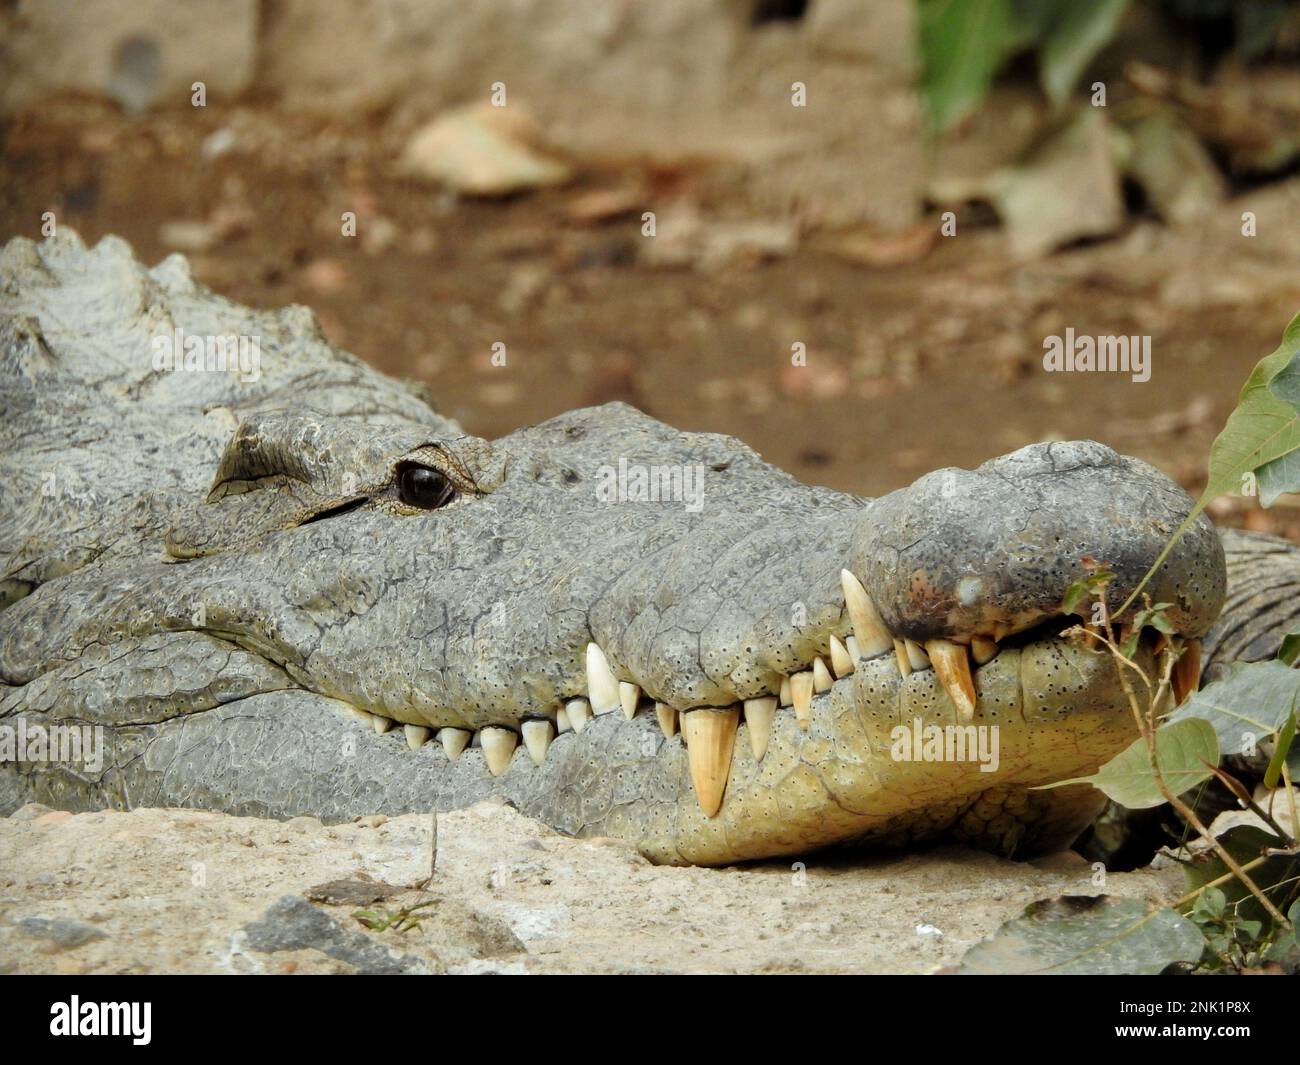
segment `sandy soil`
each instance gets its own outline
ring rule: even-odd
[[[73,815],[28,806],[0,826],[0,971],[30,973],[212,972],[251,973],[385,971],[475,973],[657,972],[930,973],[957,962],[970,946],[1037,899],[1062,894],[1098,894],[1089,865],[1072,853],[1023,865],[956,848],[903,856],[811,858],[801,865],[774,862],[720,870],[656,867],[616,840],[571,840],[501,804],[487,803],[440,817],[437,873],[426,891],[412,887],[374,905],[308,903],[311,888],[334,881],[364,879],[400,887],[420,884],[429,874],[431,818],[414,815],[326,827],[310,817],[277,822],[196,811],[144,810]],[[1181,893],[1177,868],[1108,875],[1105,893],[1169,900]],[[426,918],[412,931],[367,932],[353,914],[364,909],[397,911],[424,902]]]

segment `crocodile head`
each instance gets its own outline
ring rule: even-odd
[[[0,614],[1,716],[101,722],[115,750],[99,777],[64,773],[38,794],[66,804],[159,801],[288,816],[460,805],[498,792],[565,832],[626,838],[655,860],[716,864],[860,841],[903,843],[948,835],[1019,856],[1066,844],[1096,809],[1089,789],[1030,790],[1089,772],[1132,741],[1134,722],[1111,657],[1063,635],[1062,596],[1094,558],[1113,570],[1112,605],[1134,588],[1192,505],[1186,494],[1154,468],[1089,441],[1033,445],[972,470],[941,470],[875,501],[798,483],[731,437],[680,432],[620,404],[576,411],[491,442],[466,436],[434,415],[369,418],[351,411],[311,409],[309,394],[294,406],[247,410],[208,465],[206,490],[183,492],[168,478],[167,504],[137,523],[147,550],[113,548],[54,573]],[[1224,595],[1224,552],[1210,524],[1198,519],[1147,586],[1182,637],[1197,640],[1217,617]],[[1137,660],[1152,674],[1152,641],[1143,641]]]

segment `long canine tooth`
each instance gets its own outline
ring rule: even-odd
[[[619,682],[619,700],[626,719],[630,721],[634,719],[641,693],[639,685],[627,682]]]
[[[563,734],[572,730],[572,726],[569,720],[567,709],[562,707],[556,711],[556,725],[557,735]]]
[[[971,642],[971,655],[976,663],[982,665],[993,659],[1000,651],[997,643],[985,637],[975,636]]]
[[[565,705],[565,710],[570,724],[575,733],[581,733],[593,717],[590,705],[586,699],[577,698],[568,701]]]
[[[403,728],[406,741],[410,750],[418,750],[430,737],[432,731],[429,727],[407,724]]]
[[[777,697],[768,696],[744,700],[743,712],[748,731],[752,751],[756,761],[762,761],[770,742],[771,731],[777,704]]]
[[[618,683],[609,666],[607,658],[601,648],[593,642],[587,645],[586,666],[589,700],[593,712],[598,715],[612,711],[620,707]]]
[[[864,655],[871,656],[888,651],[894,642],[868,594],[858,578],[845,568],[841,573],[841,583],[846,605],[857,641]]]
[[[894,639],[893,646],[896,660],[899,668],[900,674],[904,677],[908,676],[912,670],[910,660],[904,642],[900,639]]]
[[[791,706],[792,702],[792,694],[790,680],[789,676],[784,676],[781,682],[779,692],[779,705],[783,707]]]
[[[910,639],[905,638],[903,641],[912,671],[923,671],[932,667],[927,655],[921,645]]]
[[[1180,704],[1199,687],[1201,668],[1201,641],[1197,639],[1187,639],[1182,654],[1175,664],[1171,677],[1171,685],[1174,692],[1176,705]]]
[[[372,725],[375,732],[379,734],[384,734],[391,730],[395,725],[395,721],[379,715],[374,715],[372,719]]]
[[[977,701],[967,648],[963,645],[940,639],[928,640],[925,646],[938,678],[943,685],[956,709],[960,720],[965,723],[973,720]]]
[[[681,725],[688,744],[688,757],[690,772],[697,799],[706,817],[713,818],[721,807],[731,767],[735,738],[739,723],[740,713],[738,708],[723,709],[698,709],[681,714]]]
[[[555,736],[555,727],[550,720],[529,720],[522,723],[521,729],[524,742],[528,752],[535,764],[539,766],[543,764],[548,748]]]
[[[830,638],[830,654],[832,668],[837,678],[842,678],[854,672],[855,668],[855,660],[845,645],[833,634]]]
[[[814,659],[812,671],[815,691],[820,692],[830,691],[835,679],[820,656]]]
[[[437,737],[449,758],[454,761],[471,742],[472,736],[471,732],[459,728],[443,727],[438,732]]]
[[[502,774],[509,764],[518,741],[516,733],[509,729],[493,726],[488,726],[480,730],[480,740],[488,770],[494,777]]]
[[[814,686],[814,676],[812,671],[804,671],[790,676],[792,701],[799,727],[806,731],[809,727],[811,716],[811,704]]]
[[[676,709],[661,702],[656,702],[654,708],[658,724],[665,738],[671,739],[678,732],[678,713]]]
[[[863,656],[857,640],[855,636],[851,635],[845,639],[845,645],[853,663],[855,664],[862,659]]]

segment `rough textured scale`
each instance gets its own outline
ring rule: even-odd
[[[715,864],[856,842],[902,843],[948,836],[1019,856],[1066,844],[1098,805],[1086,788],[1034,793],[1031,786],[1088,772],[1132,738],[1130,715],[1108,661],[1056,635],[1055,611],[1084,554],[1112,562],[1120,594],[1146,567],[1190,506],[1185,494],[1154,469],[1089,441],[1034,445],[970,471],[943,470],[874,502],[797,482],[730,437],[679,432],[621,404],[575,411],[492,442],[469,437],[433,410],[418,389],[386,377],[326,343],[309,311],[251,312],[202,290],[176,255],[148,270],[114,237],[88,250],[68,231],[42,245],[12,240],[0,260],[0,725],[101,724],[106,743],[103,767],[16,761],[0,766],[0,810],[33,800],[73,809],[147,805],[196,806],[279,818],[310,813],[326,818],[458,807],[497,793],[565,832],[628,838],[655,860]],[[891,649],[846,664],[847,647],[887,646],[878,630],[852,635],[843,570],[861,582],[877,624],[900,640],[944,642],[944,678],[965,684],[959,647],[978,639],[973,726],[998,728],[998,765],[899,759],[890,754],[897,725],[958,725],[958,709],[925,661],[903,677]],[[725,709],[778,695],[787,676],[815,669],[822,682],[802,723],[787,703],[773,712],[766,744],[751,742],[744,722],[729,749],[730,773],[715,817],[695,800],[686,731],[660,727],[669,710]],[[1224,554],[1212,527],[1200,521],[1172,554],[1151,587],[1187,638],[1204,636],[1224,600]],[[260,373],[156,369],[154,345],[180,328],[186,335],[259,337]],[[594,644],[635,714],[585,709]],[[555,723],[549,745],[486,734],[498,776],[486,770],[482,729],[521,731],[528,720]],[[411,501],[409,471],[448,491],[432,509]],[[700,487],[657,502],[635,499],[638,471],[668,489]],[[1296,578],[1294,554],[1279,554],[1288,581]]]

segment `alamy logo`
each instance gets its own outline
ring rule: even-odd
[[[159,334],[152,338],[152,368],[158,372],[216,372],[237,374],[242,382],[256,382],[260,377],[260,335],[210,335],[188,334],[178,326],[169,334]]]
[[[103,726],[84,726],[28,724],[27,719],[19,717],[16,725],[8,724],[0,725],[0,763],[82,763],[86,771],[97,774],[103,767]]]
[[[1143,383],[1150,379],[1151,336],[1077,336],[1072,328],[1066,328],[1064,337],[1052,335],[1044,339],[1043,367],[1048,372],[1114,372],[1131,373],[1133,382]]]
[[[55,1036],[131,1036],[134,1045],[149,1045],[151,1038],[151,1003],[116,1003],[83,1002],[74,994],[68,1002],[56,1002],[51,1005],[50,1033]]]
[[[921,718],[915,717],[911,725],[901,724],[891,729],[891,759],[901,762],[979,762],[981,772],[996,772],[1000,763],[999,726],[947,725],[924,724]]]
[[[630,502],[681,502],[687,511],[697,513],[702,510],[704,491],[704,467],[700,465],[651,465],[631,464],[620,458],[617,468],[607,465],[597,468],[596,499],[607,504]]]

